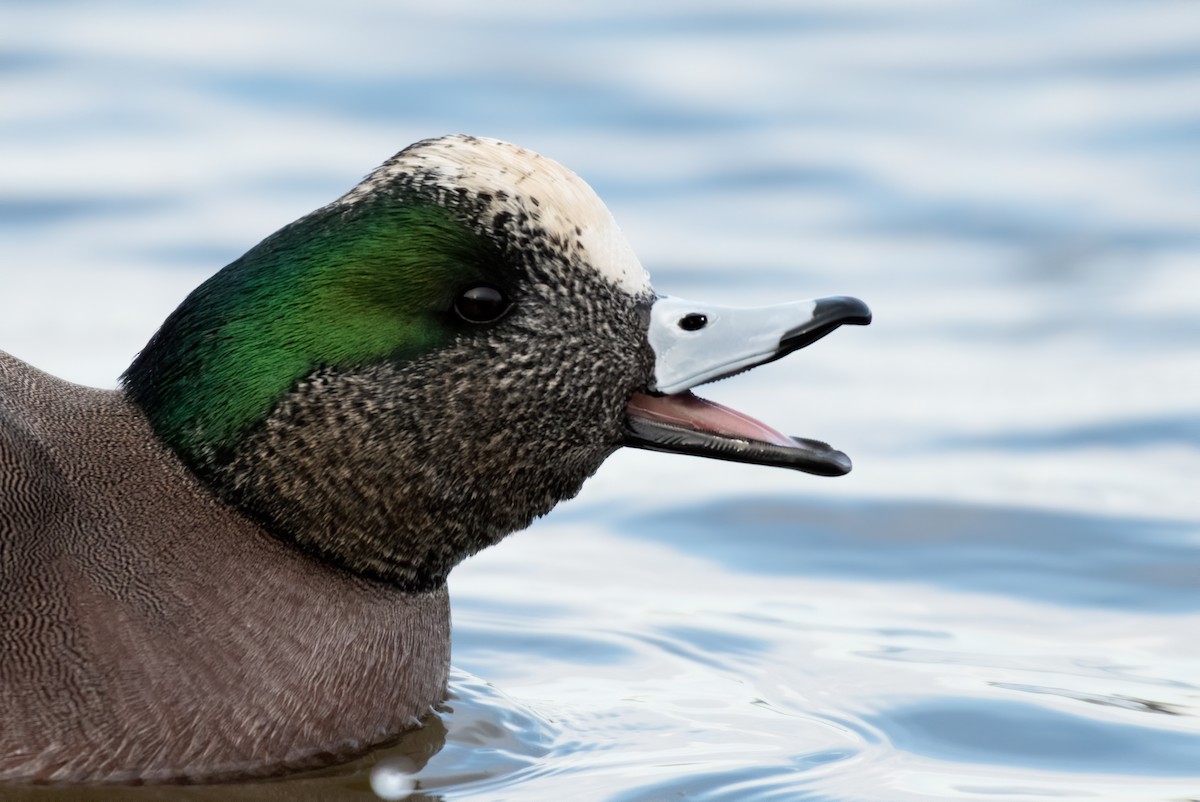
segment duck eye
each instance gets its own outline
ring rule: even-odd
[[[471,323],[481,324],[494,322],[502,317],[512,306],[506,295],[494,287],[486,285],[478,285],[465,290],[458,295],[454,302],[454,310],[464,320]]]

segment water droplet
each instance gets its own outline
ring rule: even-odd
[[[416,782],[413,776],[417,766],[410,759],[402,757],[396,757],[381,761],[372,768],[370,776],[370,785],[374,793],[383,800],[404,800],[415,790]]]

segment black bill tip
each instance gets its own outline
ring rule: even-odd
[[[843,325],[869,325],[872,320],[872,314],[868,306],[861,300],[847,296],[833,296],[817,300],[810,320],[788,331],[781,337],[779,351],[773,358],[778,358],[791,352],[807,346],[824,337]]]

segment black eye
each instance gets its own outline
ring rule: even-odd
[[[503,316],[509,309],[511,304],[505,294],[492,286],[484,285],[478,285],[465,290],[455,299],[454,308],[457,314],[467,322],[480,324],[494,322]]]

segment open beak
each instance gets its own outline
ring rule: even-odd
[[[865,325],[871,323],[871,312],[861,300],[848,297],[832,297],[757,308],[737,308],[695,303],[671,297],[659,297],[651,307],[648,340],[655,354],[655,375],[646,392],[635,393],[626,409],[626,446],[741,462],[791,468],[819,475],[844,475],[852,469],[849,457],[820,441],[786,436],[747,415],[695,396],[689,389],[780,358],[810,344],[843,325]]]

